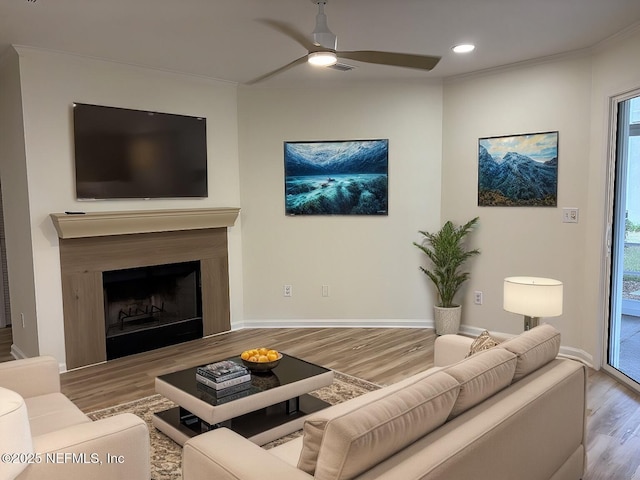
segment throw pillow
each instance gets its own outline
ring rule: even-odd
[[[496,346],[500,343],[491,337],[488,331],[484,330],[473,342],[470,347],[470,350],[466,357],[469,357],[474,354],[484,350],[487,350]]]

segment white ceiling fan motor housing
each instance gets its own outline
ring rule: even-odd
[[[328,3],[324,0],[312,0],[312,2],[318,6],[318,13],[316,16],[316,23],[315,28],[312,34],[313,38],[313,42],[315,45],[324,47],[329,49],[336,50],[337,48],[337,37],[329,29],[327,22],[327,18],[324,12],[324,6]]]

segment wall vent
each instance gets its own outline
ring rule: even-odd
[[[336,63],[336,64],[328,66],[327,68],[328,68],[340,71],[349,71],[355,69],[356,67],[354,66],[342,63]]]

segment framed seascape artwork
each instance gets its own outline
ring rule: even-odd
[[[287,215],[387,215],[388,205],[388,139],[383,139],[371,140],[290,142],[284,142],[285,182],[285,210]]]
[[[558,164],[558,131],[484,138],[479,138],[478,157],[478,206],[557,206]]]

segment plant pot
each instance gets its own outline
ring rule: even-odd
[[[434,316],[435,330],[437,335],[452,334],[457,334],[459,329],[461,317],[461,305],[453,307],[444,307],[434,306]]]

